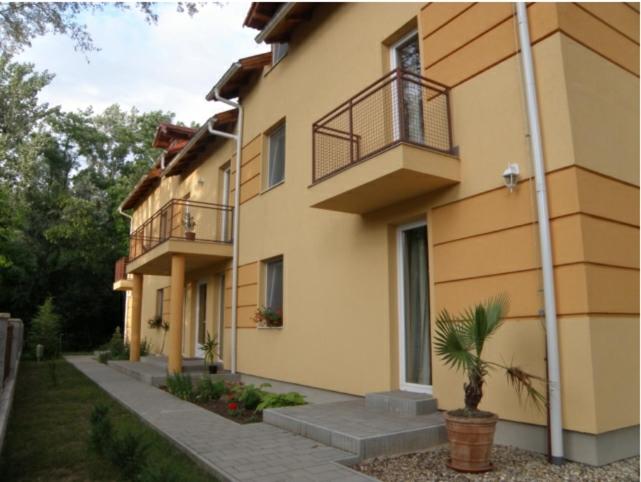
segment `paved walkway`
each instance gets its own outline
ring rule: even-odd
[[[237,481],[341,481],[358,482],[375,480],[348,468],[337,462],[353,459],[354,455],[264,423],[241,425],[190,403],[181,400],[159,389],[143,383],[104,365],[87,356],[68,356],[67,360],[102,388],[111,396],[148,423],[222,480]]]

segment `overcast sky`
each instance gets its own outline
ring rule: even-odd
[[[38,38],[19,56],[18,60],[33,62],[38,70],[46,69],[57,76],[43,91],[40,100],[71,110],[93,106],[97,112],[114,103],[129,108],[135,106],[143,111],[162,109],[176,113],[176,119],[188,124],[194,121],[201,123],[214,113],[229,107],[205,100],[205,95],[232,63],[239,58],[268,50],[268,46],[255,44],[256,30],[241,26],[249,5],[248,1],[203,6],[195,16],[175,12],[175,4],[159,4],[158,9],[160,17],[157,25],[147,25],[142,14],[134,10],[120,11],[110,8],[100,14],[82,16],[96,44],[102,51],[89,53],[89,64],[82,53],[74,51],[72,41],[65,37],[53,35]]]

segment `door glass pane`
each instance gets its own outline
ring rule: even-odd
[[[404,139],[417,143],[424,143],[422,88],[415,82],[403,80],[403,127]],[[398,67],[409,72],[420,75],[420,56],[418,35],[415,35],[396,48],[396,59]]]
[[[426,226],[404,231],[404,249],[405,257],[404,262],[405,284],[404,288],[405,302],[405,360],[406,382],[425,385],[431,385],[430,355],[428,289],[427,243],[427,233]]]
[[[206,312],[207,284],[201,284],[198,288],[198,343],[201,344],[205,342],[206,336]]]

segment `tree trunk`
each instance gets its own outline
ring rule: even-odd
[[[469,382],[464,384],[465,398],[465,409],[468,411],[478,411],[478,406],[481,400],[483,395],[482,391],[482,387],[484,382],[482,377],[477,373],[471,373],[469,377]]]

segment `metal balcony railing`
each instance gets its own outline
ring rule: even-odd
[[[197,242],[232,243],[232,231],[233,207],[219,204],[180,199],[174,199],[168,202],[145,221],[130,235],[129,262],[149,251],[160,244],[170,239],[187,240]]]
[[[114,282],[122,281],[127,279],[128,277],[126,270],[128,259],[127,257],[122,257],[117,260],[115,264],[114,275]]]
[[[429,148],[448,153],[452,151],[452,140],[450,119],[449,90],[446,86],[408,71],[397,69],[379,79],[313,124],[313,184],[321,181],[402,142]]]

